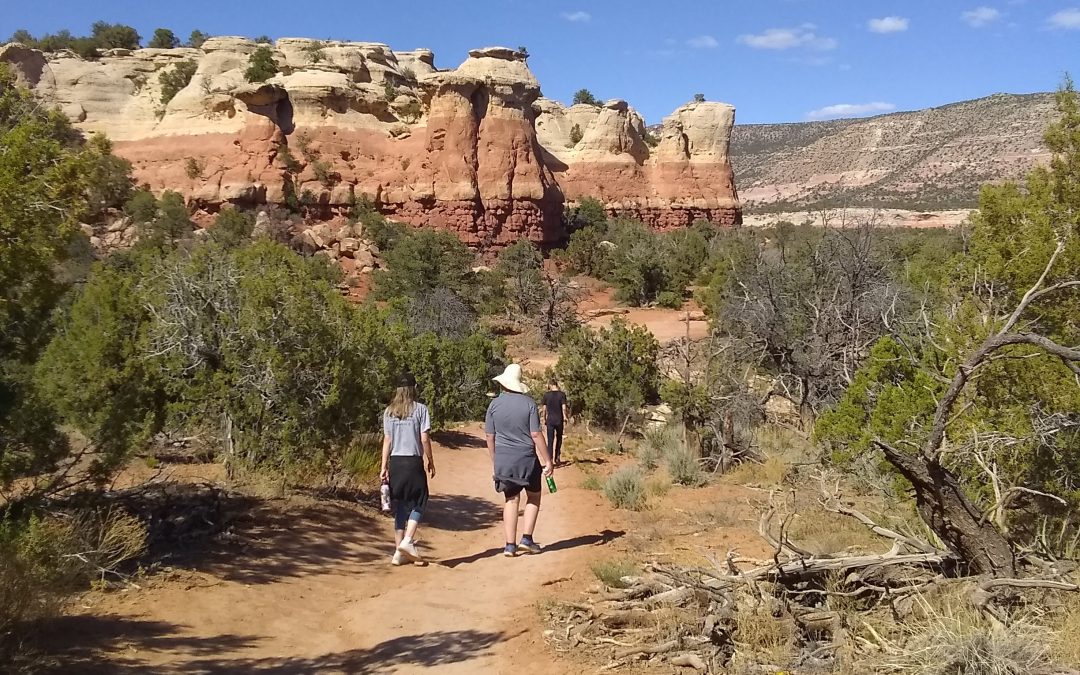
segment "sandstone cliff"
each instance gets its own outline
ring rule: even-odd
[[[624,101],[615,99],[599,107],[578,104],[567,109],[555,101],[541,100],[537,127],[540,140],[548,154],[547,158],[567,198],[573,200],[588,196],[599,198],[614,212],[631,214],[661,229],[687,226],[700,217],[728,226],[740,223],[740,211],[728,153],[729,140],[734,118],[734,107],[720,103],[692,103],[681,107],[663,121],[658,138],[649,137],[642,117]],[[570,133],[577,126],[582,138],[574,143]]]
[[[386,213],[411,224],[447,228],[476,247],[501,246],[523,236],[539,243],[553,243],[563,238],[561,215],[565,202],[596,195],[616,211],[628,212],[660,228],[683,226],[701,217],[732,225],[741,217],[727,152],[734,111],[727,104],[691,103],[666,118],[656,147],[650,147],[642,118],[624,102],[566,108],[544,98],[523,54],[502,47],[474,50],[456,70],[437,70],[431,51],[396,52],[384,44],[281,39],[272,48],[280,73],[262,83],[247,83],[244,72],[257,44],[245,38],[215,37],[200,48],[113,50],[92,61],[68,53],[42,54],[15,44],[0,48],[0,60],[11,63],[22,80],[48,102],[58,105],[83,131],[106,133],[115,143],[115,151],[132,162],[137,180],[156,190],[180,190],[198,207],[210,211],[227,202],[246,205],[298,202],[329,217],[364,194]],[[196,66],[191,82],[163,105],[160,75],[188,62]],[[578,144],[568,142],[575,123],[584,133]]]

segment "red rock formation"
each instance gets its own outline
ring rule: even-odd
[[[291,196],[327,216],[342,211],[364,194],[388,215],[412,224],[450,229],[472,246],[502,246],[521,237],[549,245],[563,238],[561,218],[564,203],[589,195],[602,199],[615,211],[631,214],[663,229],[685,226],[699,217],[730,225],[739,222],[739,210],[726,152],[734,111],[720,104],[690,104],[668,118],[658,146],[649,148],[641,118],[622,101],[598,109],[579,106],[567,109],[540,98],[540,88],[520,53],[503,47],[477,50],[455,71],[435,71],[430,51],[395,53],[383,44],[279,40],[274,54],[282,72],[263,84],[248,84],[242,75],[255,44],[243,38],[212,38],[200,49],[116,51],[89,62],[68,54],[51,55],[45,64],[34,51],[9,46],[0,57],[27,71],[22,78],[45,99],[58,104],[83,130],[104,132],[114,140],[116,152],[133,162],[136,179],[156,191],[179,190],[198,206],[211,210],[226,202],[250,205],[287,202]],[[193,81],[166,104],[160,103],[160,73],[185,59],[198,62]],[[568,120],[581,120],[585,133],[578,147],[567,148]]]

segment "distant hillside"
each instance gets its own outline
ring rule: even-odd
[[[1045,129],[1054,118],[1054,94],[1025,95],[1002,94],[921,111],[896,113],[870,118],[784,124],[736,125],[732,136],[731,155],[740,197],[747,212],[772,212],[841,205],[919,210],[965,209],[976,204],[980,184],[1022,177],[1035,163],[1049,158],[1041,140]]]

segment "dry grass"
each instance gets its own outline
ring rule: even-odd
[[[647,482],[646,489],[650,496],[661,497],[666,496],[672,487],[672,483],[670,479],[664,476],[655,476]]]
[[[1054,625],[1054,638],[1051,643],[1052,654],[1057,663],[1074,667],[1080,667],[1080,597],[1071,596],[1065,603]]]
[[[740,603],[736,614],[734,639],[737,651],[734,666],[766,663],[782,667],[787,665],[794,656],[796,633],[796,627],[792,619],[786,615],[777,618],[766,604],[755,604],[749,601]]]
[[[996,625],[976,610],[968,601],[953,594],[930,598],[918,597],[916,616],[899,625],[902,635],[898,640],[883,645],[883,654],[867,665],[871,672],[897,673],[907,675],[1026,675],[1052,666],[1051,631],[1030,617],[1014,617],[1007,628]]]
[[[819,506],[800,508],[797,516],[790,521],[789,534],[793,540],[813,553],[821,555],[834,554],[846,551],[880,552],[888,549],[890,544],[870,531],[863,525],[852,518],[826,511]]]
[[[751,462],[744,462],[727,473],[726,478],[733,483],[755,487],[771,488],[783,484],[790,472],[790,468],[786,461],[777,456],[770,456],[763,463]]]
[[[595,474],[587,472],[580,485],[581,488],[586,490],[599,491],[604,488],[603,482]]]

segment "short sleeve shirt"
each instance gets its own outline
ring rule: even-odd
[[[538,407],[535,401],[528,395],[507,392],[503,392],[490,403],[485,419],[486,434],[494,435],[496,452],[531,453],[535,450],[531,434],[541,430]]]
[[[391,440],[391,456],[422,456],[422,444],[421,435],[430,431],[430,418],[428,408],[420,403],[415,403],[411,415],[400,419],[384,412],[383,426],[384,432]]]
[[[567,400],[564,392],[557,390],[550,390],[544,394],[542,401],[546,409],[546,418],[549,425],[557,426],[564,424],[563,413],[563,408]]]

